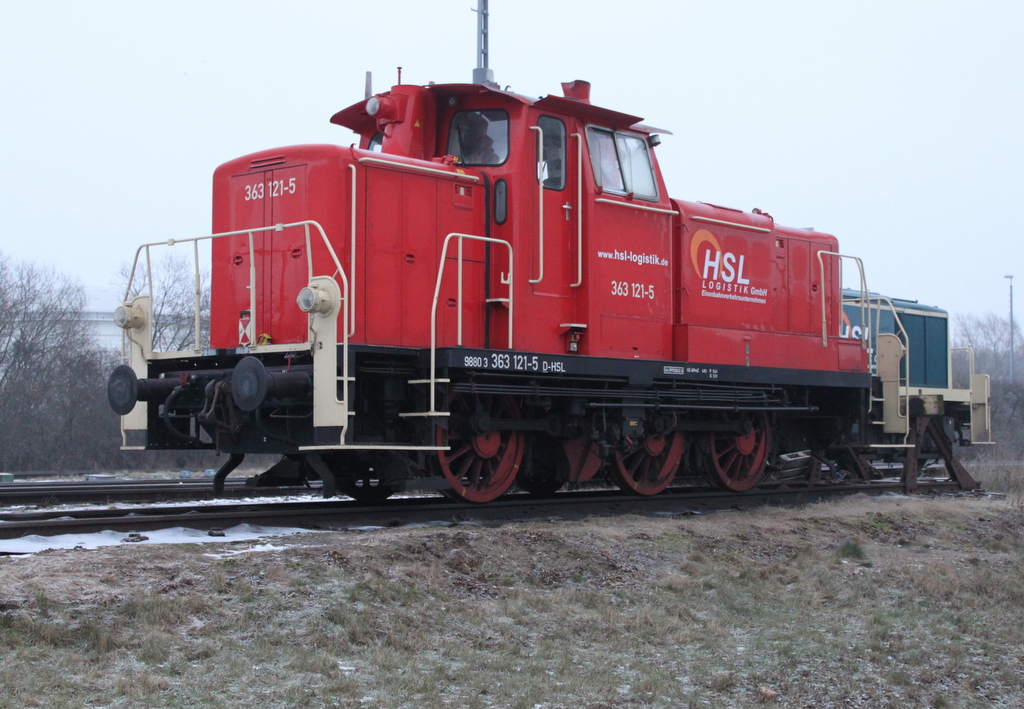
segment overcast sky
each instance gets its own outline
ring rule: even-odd
[[[595,104],[645,117],[645,122],[674,131],[657,150],[671,196],[769,212],[781,223],[837,234],[843,252],[863,257],[871,289],[967,313],[1008,312],[1008,273],[1024,288],[1024,222],[1019,213],[1024,174],[1024,3],[915,1],[799,2],[744,1],[607,3],[540,0],[491,0],[491,64],[497,82],[527,96],[560,95],[559,81],[589,79]],[[404,83],[469,82],[475,62],[475,0],[344,2],[73,2],[0,0],[0,145],[5,163],[0,173],[0,250],[8,256],[54,265],[93,287],[109,286],[115,270],[142,241],[206,234],[210,231],[211,175],[219,163],[257,150],[298,143],[351,143],[352,133],[328,122],[334,112],[362,98],[365,70],[373,71],[375,92],[388,89],[402,65]]]

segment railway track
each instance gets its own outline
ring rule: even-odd
[[[49,505],[126,502],[155,503],[170,501],[193,501],[229,498],[247,498],[304,494],[314,490],[319,491],[319,483],[310,487],[280,488],[247,486],[245,480],[240,478],[226,481],[223,494],[214,494],[212,481],[204,478],[194,480],[124,480],[29,482],[6,483],[0,486],[0,507],[19,505]]]
[[[179,526],[197,529],[225,528],[241,523],[308,528],[312,530],[345,529],[369,526],[401,526],[417,523],[490,523],[544,519],[563,519],[630,514],[653,515],[673,515],[768,505],[793,505],[860,493],[873,495],[903,492],[899,481],[878,481],[869,483],[794,487],[763,487],[744,494],[704,490],[673,490],[651,497],[628,496],[616,491],[565,492],[543,500],[520,494],[509,495],[487,505],[462,504],[439,497],[397,498],[378,506],[367,506],[348,499],[266,503],[252,502],[204,506],[147,507],[118,510],[95,509],[18,512],[0,512],[0,539],[10,539],[32,534],[47,535],[92,533],[105,530],[141,532]],[[960,491],[955,481],[920,481],[918,493],[951,493]]]

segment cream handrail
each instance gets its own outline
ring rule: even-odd
[[[357,279],[356,262],[356,238],[357,226],[356,217],[357,195],[357,173],[355,164],[349,164],[352,182],[351,189],[350,222],[350,236],[351,240],[350,249],[350,286],[351,290],[350,303],[351,316],[350,321],[351,332],[346,332],[351,338],[355,333],[356,311],[356,283]],[[309,272],[312,273],[312,267]]]
[[[577,238],[577,282],[570,285],[571,288],[581,287],[583,280],[583,178],[582,165],[583,147],[582,136],[578,133],[573,133],[572,137],[576,138],[577,142]]]
[[[195,266],[197,283],[199,278],[198,249],[198,242],[226,237],[247,235],[249,244],[250,272],[249,286],[250,294],[250,326],[254,327],[256,320],[256,271],[254,253],[254,234],[271,231],[283,231],[288,228],[305,227],[307,253],[310,249],[309,228],[315,226],[336,268],[335,274],[339,274],[343,282],[343,298],[347,299],[350,292],[348,277],[342,266],[322,226],[314,220],[306,220],[297,222],[218,233],[181,239],[170,239],[142,244],[136,251],[122,302],[128,302],[132,292],[132,287],[141,257],[145,254],[147,277],[146,290],[153,297],[153,284],[150,248],[158,246],[172,246],[191,242],[195,244],[196,261]],[[345,308],[345,337],[346,343],[349,333],[349,308]],[[309,277],[313,277],[311,257],[308,261]],[[202,350],[197,333],[196,350]],[[195,308],[199,309],[199,299],[197,295]],[[250,335],[250,344],[255,344]]]
[[[535,279],[528,279],[528,282],[532,284],[540,283],[543,279],[544,275],[544,185],[543,168],[544,164],[543,141],[543,129],[538,126],[530,126],[531,130],[537,131],[538,137],[538,151],[537,174],[538,186],[539,238],[539,276]]]
[[[376,165],[391,169],[429,173],[454,179],[459,179],[479,182],[480,177],[462,172],[454,172],[437,168],[392,160],[370,157],[362,157],[357,159],[360,164],[367,164]],[[456,168],[457,171],[462,168]]]
[[[514,263],[512,246],[506,241],[494,238],[452,232],[447,235],[443,244],[431,309],[430,378],[425,380],[414,380],[409,383],[430,383],[430,410],[426,412],[399,414],[403,417],[412,417],[446,416],[448,412],[437,412],[436,407],[436,384],[443,380],[436,378],[437,320],[437,308],[445,267],[448,247],[453,238],[459,239],[458,271],[458,323],[457,342],[460,346],[462,342],[462,320],[461,316],[462,304],[462,244],[465,239],[500,244],[507,248],[509,256],[509,270],[507,278],[501,277],[501,283],[509,285],[508,309],[508,350],[513,348],[513,329],[514,313],[513,304],[514,275],[513,271]]]
[[[678,210],[652,207],[631,202],[625,202],[618,200],[612,200],[604,198],[596,198],[595,202],[608,204],[640,210],[658,213],[676,215],[680,213]]]
[[[893,334],[899,336],[903,345],[903,358],[905,362],[905,376],[900,378],[897,382],[898,395],[905,399],[909,397],[910,386],[909,382],[910,374],[910,340],[909,335],[905,329],[893,303],[887,296],[869,296],[865,294],[859,298],[846,300],[845,303],[859,302],[862,311],[862,323],[866,323],[862,333],[862,337],[870,337],[871,331],[870,308],[874,303],[875,315],[875,326],[873,331],[876,338],[881,332],[881,313],[883,305],[888,307],[894,318]],[[904,446],[909,436],[910,426],[909,409],[902,414],[897,411],[896,416],[905,421]],[[868,316],[865,321],[863,315],[866,309]],[[874,373],[877,374],[877,364],[874,364]],[[874,352],[874,348],[869,348],[869,352]]]
[[[289,228],[303,227],[307,253],[311,250],[310,228],[315,227],[335,266],[335,273],[327,277],[333,280],[340,277],[339,294],[341,302],[334,318],[342,317],[342,376],[338,379],[343,382],[343,398],[339,399],[335,392],[334,401],[341,406],[342,430],[340,436],[342,448],[348,427],[349,409],[348,403],[349,365],[349,355],[350,307],[344,302],[349,297],[350,289],[348,278],[332,245],[321,225],[313,220],[219,233],[189,238],[146,243],[137,248],[123,302],[128,302],[141,255],[145,252],[148,280],[149,298],[152,303],[153,286],[150,249],[155,246],[173,246],[179,243],[193,242],[196,255],[196,269],[198,274],[198,242],[233,236],[248,235],[250,254],[250,323],[255,323],[255,297],[254,234],[269,231],[283,231]],[[313,348],[312,338],[307,337],[306,346]],[[338,342],[324,343],[335,348]],[[295,349],[296,344],[289,344],[288,348]],[[130,339],[131,335],[125,330],[125,335]],[[308,278],[314,278],[311,271]],[[312,267],[311,258],[307,263]]]
[[[199,251],[198,240],[194,244],[194,261],[196,266],[195,270],[194,285],[194,319],[195,349],[200,351],[201,347],[201,278],[198,265],[199,263]]]
[[[948,378],[949,389],[962,389],[971,390],[970,378],[975,374],[974,359],[974,349],[972,345],[966,345],[968,346],[952,347],[949,348],[949,361],[947,368],[949,373]],[[953,377],[952,354],[955,351],[968,351],[968,383],[967,387],[953,387]]]
[[[855,261],[859,268],[861,299],[867,299],[867,289],[863,263],[859,257],[842,254],[837,252],[817,251],[817,259],[819,264],[821,301],[822,332],[823,346],[827,346],[827,328],[826,291],[823,256],[832,256],[838,258],[841,267],[842,259],[849,259]],[[862,332],[862,347],[867,350],[869,346],[866,332]],[[868,322],[864,319],[867,313],[866,305],[862,303],[862,322]],[[842,300],[840,296],[840,310],[842,305]],[[842,276],[841,271],[839,275],[841,281]]]

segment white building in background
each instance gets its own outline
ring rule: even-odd
[[[82,312],[82,317],[96,341],[97,345],[103,349],[120,350],[123,331],[113,322],[112,311],[95,311],[91,310]]]
[[[120,350],[122,341],[122,331],[113,321],[113,312],[120,303],[122,294],[113,288],[86,287],[87,299],[86,308],[82,314],[84,320],[99,346],[104,349]]]

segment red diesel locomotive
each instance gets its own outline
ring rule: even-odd
[[[777,225],[771,216],[670,198],[654,151],[663,132],[628,114],[595,106],[585,81],[563,84],[563,95],[534,99],[501,89],[478,71],[473,84],[398,85],[340,111],[330,120],[359,134],[359,146],[307,145],[264,151],[225,163],[214,174],[213,231],[210,241],[212,264],[209,339],[184,352],[154,352],[151,295],[127,300],[114,317],[126,332],[127,360],[111,377],[108,398],[122,420],[125,449],[214,449],[230,454],[214,481],[218,488],[247,453],[280,453],[282,461],[258,478],[261,485],[322,478],[325,496],[340,491],[362,500],[381,499],[400,489],[436,489],[472,502],[492,501],[515,485],[537,495],[601,476],[632,492],[651,496],[676,481],[705,482],[745,492],[765,480],[869,479],[873,457],[900,457],[911,485],[923,445],[933,449],[965,487],[974,484],[951,456],[950,444],[987,436],[987,381],[976,376],[971,389],[953,389],[950,379],[916,388],[906,374],[909,339],[892,304],[863,288],[845,299],[865,324],[891,310],[890,332],[851,338],[841,282],[843,257],[833,235]]]

